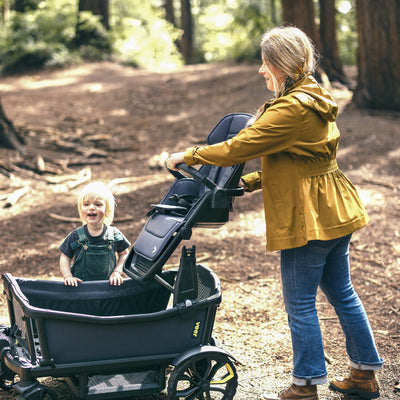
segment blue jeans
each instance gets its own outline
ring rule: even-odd
[[[316,294],[319,286],[337,313],[346,339],[346,349],[352,366],[361,369],[380,369],[384,361],[379,357],[370,325],[363,306],[351,283],[349,263],[349,246],[351,234],[342,238],[326,241],[310,241],[306,246],[281,251],[281,274],[285,307],[288,317],[292,340],[293,356],[293,383],[298,385],[321,384],[326,382],[326,371],[323,345],[316,307]]]

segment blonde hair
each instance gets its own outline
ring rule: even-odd
[[[86,201],[91,201],[100,200],[104,201],[105,205],[105,212],[104,217],[102,222],[107,225],[109,225],[113,222],[115,206],[116,205],[114,197],[111,191],[108,186],[101,182],[93,182],[88,184],[83,188],[78,197],[78,210],[81,221],[85,224],[85,220],[83,217],[81,212],[82,206]]]
[[[275,97],[279,97],[289,88],[306,75],[314,72],[317,64],[318,57],[313,44],[309,37],[297,27],[277,27],[265,32],[260,43],[263,61],[266,66],[271,65],[284,73],[285,79],[280,88],[275,76],[271,73],[275,90]]]

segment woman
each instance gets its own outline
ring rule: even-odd
[[[292,338],[293,358],[293,383],[289,388],[278,395],[279,399],[296,399],[311,400],[318,399],[317,386],[326,382],[326,371],[321,333],[315,306],[318,285],[337,312],[346,338],[346,347],[352,368],[349,377],[332,379],[331,388],[344,393],[354,393],[369,398],[379,397],[379,387],[374,371],[382,367],[383,361],[379,356],[365,311],[351,283],[349,268],[349,244],[352,233],[367,224],[368,217],[355,188],[337,167],[336,154],[340,134],[335,122],[339,106],[311,75],[315,68],[315,53],[309,38],[299,29],[293,27],[273,28],[263,36],[261,44],[263,63],[258,72],[264,77],[268,89],[275,92],[275,97],[260,108],[252,125],[244,129],[235,138],[211,146],[195,147],[185,152],[171,154],[167,160],[169,168],[176,169],[177,164],[184,162],[189,166],[197,164],[232,165],[260,157],[262,170],[243,176],[241,182],[246,191],[263,190],[267,237],[267,250],[281,250],[281,272],[284,302]]]

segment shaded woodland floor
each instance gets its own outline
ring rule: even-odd
[[[257,74],[257,66],[228,64],[191,66],[177,72],[163,74],[136,70],[109,63],[96,63],[28,76],[0,78],[1,99],[7,115],[21,131],[29,151],[23,157],[10,150],[0,149],[0,273],[10,272],[16,276],[59,279],[57,245],[77,225],[76,195],[88,178],[112,182],[118,205],[115,223],[133,243],[144,223],[151,203],[159,201],[173,179],[162,166],[162,159],[166,152],[178,151],[194,144],[203,144],[208,133],[223,115],[233,112],[255,112],[268,96],[263,81]],[[353,282],[367,310],[385,366],[379,373],[382,400],[399,398],[400,362],[400,118],[399,113],[359,111],[350,106],[351,94],[344,86],[335,85],[330,89],[342,108],[338,123],[342,134],[338,160],[342,169],[358,188],[371,218],[370,225],[354,234],[351,253]],[[266,253],[261,193],[253,193],[237,199],[231,221],[219,230],[195,230],[190,243],[196,244],[198,261],[212,268],[221,280],[223,300],[217,314],[214,332],[222,343],[238,360],[239,387],[235,400],[255,400],[265,391],[278,391],[289,385],[291,374],[291,346],[281,292],[278,253]],[[329,377],[346,372],[347,363],[344,340],[337,318],[324,297],[319,293],[318,308],[324,339]],[[54,388],[62,399],[73,399],[72,395],[65,383],[54,379],[47,379],[45,383]],[[335,394],[325,385],[320,388],[320,399],[356,399]],[[3,297],[0,304],[0,321],[7,324],[7,312]],[[1,392],[0,399],[13,399],[14,393]],[[246,164],[246,170],[258,168],[258,161]],[[171,266],[179,262],[176,255],[169,260]],[[165,399],[165,394],[146,398]]]

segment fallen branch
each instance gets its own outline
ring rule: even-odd
[[[67,186],[70,189],[74,188],[90,180],[92,176],[91,169],[89,168],[85,168],[78,172],[78,179],[77,179],[73,182],[68,183]]]
[[[29,186],[25,186],[25,187],[19,189],[8,195],[4,206],[3,208],[9,208],[11,207],[18,202],[20,198],[21,198],[28,193],[29,189]]]
[[[49,216],[54,219],[64,222],[79,222],[80,220],[80,218],[76,217],[71,217],[61,216],[53,213],[49,213]]]
[[[31,178],[38,180],[43,180],[43,178],[39,175],[29,170],[24,169],[19,167],[13,163],[9,161],[4,161],[0,164],[3,168],[11,173],[17,173],[23,176]]]
[[[390,183],[384,182],[379,181],[370,179],[363,179],[362,182],[364,183],[371,184],[384,187],[389,188],[394,190],[397,189],[397,186]]]
[[[65,166],[65,168],[71,166],[88,165],[92,165],[101,164],[105,162],[105,158],[92,158],[88,159],[87,157],[75,157],[75,158],[63,161],[63,163]]]
[[[78,172],[77,174],[72,174],[60,176],[57,176],[47,177],[47,182],[51,184],[60,184],[66,182],[66,186],[70,189],[71,189],[78,186],[83,183],[88,181],[91,179],[92,175],[90,167],[86,167]],[[72,182],[67,182],[69,181],[74,181]]]

